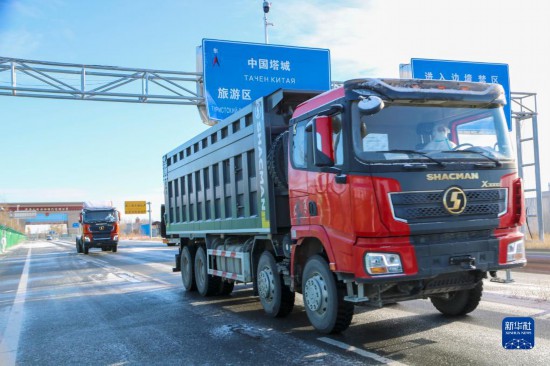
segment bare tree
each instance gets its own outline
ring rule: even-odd
[[[21,220],[10,217],[9,213],[8,206],[0,203],[0,225],[3,225],[11,228],[15,230],[20,232],[24,232],[25,227],[24,223],[21,223]]]

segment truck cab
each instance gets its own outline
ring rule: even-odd
[[[489,272],[525,265],[523,234],[519,230],[525,219],[521,178],[517,177],[515,161],[502,107],[504,102],[502,88],[497,85],[466,83],[439,83],[435,81],[373,80],[350,80],[342,89],[329,92],[298,107],[293,117],[289,156],[289,191],[294,263],[291,274],[298,290],[303,289],[305,302],[322,303],[317,284],[328,281],[325,277],[307,284],[311,277],[305,276],[307,257],[316,252],[326,261],[326,265],[345,286],[345,300],[354,303],[367,303],[377,306],[415,298],[430,298],[437,309],[448,315],[464,314],[474,310],[481,296],[483,278]],[[324,315],[312,312],[310,318]]]

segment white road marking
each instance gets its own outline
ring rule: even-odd
[[[154,282],[169,286],[174,286],[171,283],[158,279],[149,276],[139,272],[129,272],[115,266],[113,266],[106,261],[96,258],[91,258],[87,256],[84,256],[79,259],[85,262],[92,263],[118,277],[119,278],[129,282]]]
[[[538,315],[533,316],[537,318],[540,319],[549,320],[550,318],[550,314],[549,312],[545,312]]]
[[[129,282],[138,283],[143,282],[138,279],[134,277],[131,273],[125,272],[116,272],[118,273],[113,273],[120,278],[125,280]]]
[[[542,310],[538,308],[527,307],[525,306],[520,307],[516,305],[511,305],[502,303],[498,303],[494,301],[484,301],[482,300],[476,309],[479,309],[495,313],[514,314],[514,316],[534,316],[537,314],[541,313]],[[505,299],[501,300],[505,302]]]
[[[406,364],[383,357],[371,352],[366,351],[353,346],[351,346],[345,343],[337,341],[333,339],[325,337],[318,338],[318,340],[323,342],[337,347],[347,351],[355,353],[363,357],[369,358],[383,364],[394,366],[406,366]]]
[[[16,294],[8,319],[7,327],[2,337],[2,341],[0,344],[0,360],[2,361],[2,365],[9,366],[16,364],[16,360],[18,347],[22,324],[24,319],[24,308],[27,290],[27,286],[29,274],[31,251],[29,248],[28,252]]]

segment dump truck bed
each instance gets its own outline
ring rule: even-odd
[[[268,170],[268,155],[273,139],[287,129],[292,110],[297,104],[316,94],[310,93],[293,93],[280,90],[270,95],[257,100],[228,118],[171,151],[163,157],[164,184],[165,192],[167,237],[199,237],[208,234],[264,234],[275,233],[280,226],[290,226],[288,211],[288,198],[277,199],[286,192],[276,191]],[[277,215],[282,210],[286,213]]]

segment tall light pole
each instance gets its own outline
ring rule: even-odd
[[[152,229],[151,212],[151,202],[146,202],[148,206],[149,220],[149,235],[151,240],[152,238]]]
[[[263,1],[264,21],[264,32],[265,44],[267,44],[269,43],[267,27],[270,26],[274,26],[274,24],[267,21],[267,13],[269,13],[271,5],[271,3],[267,1]]]

